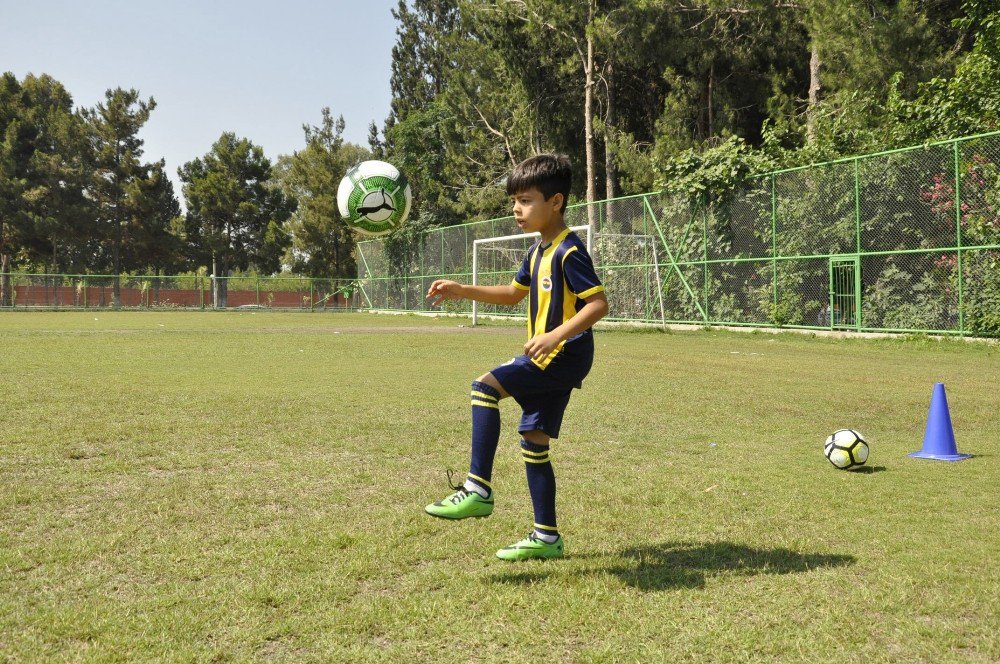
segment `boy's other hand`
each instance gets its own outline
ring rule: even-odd
[[[541,360],[546,357],[557,347],[561,340],[558,334],[557,335],[554,331],[537,335],[529,340],[524,346],[524,353],[530,357],[537,360]]]
[[[448,280],[435,280],[429,288],[426,297],[432,300],[431,305],[435,306],[439,305],[441,301],[449,299],[462,299],[461,291],[462,285],[457,282]]]

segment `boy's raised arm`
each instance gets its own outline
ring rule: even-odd
[[[453,299],[469,299],[496,305],[514,305],[518,303],[526,296],[528,291],[519,289],[511,285],[491,286],[477,286],[462,284],[449,280],[436,280],[431,284],[426,297],[432,300],[431,305],[435,306],[444,300]]]

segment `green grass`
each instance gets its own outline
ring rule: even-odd
[[[472,330],[466,320],[366,314],[67,313],[0,314],[0,660],[168,660],[415,661],[516,659],[548,654],[557,661],[995,661],[1000,660],[997,568],[1000,347],[928,340],[833,340],[803,336],[698,331],[672,334],[601,331],[594,371],[572,402],[553,455],[567,559],[513,565],[494,559],[493,552],[529,531],[531,508],[515,433],[518,411],[512,402],[503,405],[504,432],[494,474],[499,505],[492,518],[454,523],[428,518],[422,506],[449,493],[444,470],[467,468],[469,381],[519,351],[523,328],[497,324]],[[907,458],[920,447],[933,383],[946,383],[959,448],[977,456],[959,464]],[[824,437],[841,426],[861,429],[873,444],[869,473],[838,472],[821,456]]]

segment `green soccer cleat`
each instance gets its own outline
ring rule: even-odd
[[[536,537],[533,532],[525,539],[497,551],[496,556],[503,560],[518,561],[536,558],[546,559],[551,558],[558,558],[564,556],[564,539],[561,535],[554,543],[547,543]]]
[[[494,499],[492,493],[490,498],[484,498],[476,492],[471,492],[460,486],[456,492],[442,500],[426,506],[425,511],[435,517],[457,520],[472,517],[487,517],[492,513],[494,506]]]

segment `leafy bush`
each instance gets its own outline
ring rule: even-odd
[[[1000,252],[990,251],[978,260],[970,260],[965,283],[964,314],[965,328],[975,336],[1000,337]]]
[[[941,329],[951,318],[950,312],[951,291],[943,285],[941,277],[929,272],[919,277],[902,270],[890,261],[873,285],[866,289],[863,299],[863,319],[865,327],[893,329],[915,329],[928,330]]]

